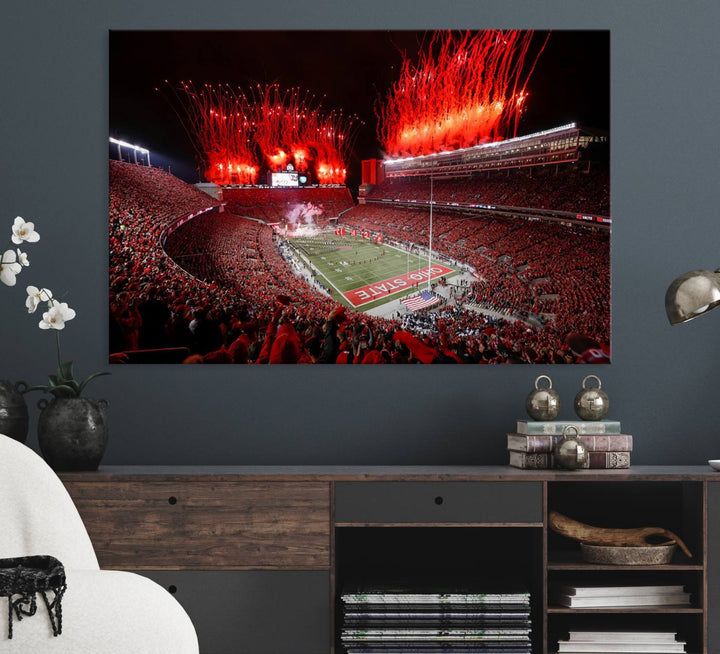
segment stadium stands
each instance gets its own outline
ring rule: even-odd
[[[124,360],[123,352],[152,349],[190,353],[187,363],[528,363],[567,363],[582,359],[584,353],[572,350],[567,338],[572,333],[582,334],[587,342],[606,347],[609,342],[609,233],[557,222],[506,218],[473,212],[434,211],[433,248],[475,268],[479,281],[453,288],[454,302],[443,301],[442,309],[387,320],[347,310],[318,290],[316,282],[284,255],[281,241],[268,225],[233,214],[274,221],[287,210],[288,203],[309,201],[323,206],[323,217],[332,217],[352,205],[347,188],[292,189],[224,189],[231,213],[208,212],[176,226],[190,215],[218,205],[212,198],[158,169],[110,161],[110,342],[114,360]],[[342,216],[341,223],[382,233],[386,239],[417,248],[428,243],[428,213],[426,208],[409,208],[378,202],[356,207]],[[421,197],[422,179],[410,178],[374,190],[374,198]],[[439,183],[443,197],[472,198],[481,192],[478,180],[464,179]],[[560,203],[561,193],[547,181],[534,189],[539,205]],[[492,187],[514,199],[524,192],[510,187],[516,172],[490,174],[503,179]],[[596,194],[599,176],[586,196],[598,207]],[[484,307],[493,309],[492,316],[476,312]],[[544,325],[540,315],[555,315]],[[550,200],[542,194],[547,186]]]
[[[486,204],[508,207],[519,207],[610,216],[609,169],[598,166],[588,169],[586,164],[565,164],[560,166],[537,167],[477,173],[463,177],[434,179],[433,197],[436,202],[468,204]],[[367,198],[372,200],[395,199],[407,201],[427,201],[429,196],[429,176],[415,178],[391,178],[372,189]]]
[[[288,211],[299,204],[310,204],[320,210],[315,220],[321,221],[336,217],[343,211],[353,207],[352,198],[347,188],[343,186],[319,186],[321,187],[287,188],[258,188],[250,187],[228,188],[224,189],[223,198],[227,205],[229,210],[237,215],[259,218],[270,223],[277,222]]]

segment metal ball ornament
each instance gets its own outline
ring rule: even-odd
[[[528,394],[525,405],[527,413],[533,420],[540,421],[550,421],[555,419],[558,415],[560,411],[561,405],[559,394],[552,387],[552,381],[547,375],[541,375],[535,379],[535,388]],[[549,386],[541,388],[539,384],[540,380],[547,380]]]
[[[588,461],[588,450],[584,443],[580,440],[578,429],[571,425],[567,425],[563,431],[563,438],[554,446],[554,462],[555,466],[563,469],[572,470],[585,467]],[[571,429],[575,432],[574,436],[570,435]]]
[[[595,375],[588,375],[583,380],[581,389],[577,394],[574,401],[574,408],[577,415],[583,420],[599,420],[606,415],[609,409],[609,399],[606,393],[601,390],[601,379]],[[597,380],[597,387],[587,387],[586,382],[591,379]]]

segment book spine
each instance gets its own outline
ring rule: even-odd
[[[579,467],[582,469],[628,469],[630,466],[630,452],[588,452],[588,459],[585,465]],[[554,455],[551,454],[551,465],[555,468]]]
[[[556,444],[561,440],[563,436],[538,434],[532,435],[507,433],[508,450],[533,453],[544,452],[551,452]],[[589,451],[594,452],[631,452],[633,445],[632,435],[627,434],[586,434],[579,437]]]
[[[630,467],[630,452],[595,452],[589,451],[587,469],[626,469]]]
[[[630,452],[588,452],[588,461],[583,465],[578,467],[582,469],[628,469],[630,466]],[[510,465],[522,469],[546,469],[555,467],[554,454],[547,452],[534,453],[524,452],[510,451]]]
[[[510,460],[509,464],[514,467],[525,469],[546,469],[550,467],[551,460],[550,462],[551,455],[547,452],[543,453],[534,453],[510,451]]]
[[[621,434],[621,426],[619,421],[529,421],[521,420],[517,422],[517,432],[521,434],[536,435],[562,435],[564,428],[568,426],[572,426],[576,428],[579,434]]]

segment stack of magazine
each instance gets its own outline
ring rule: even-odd
[[[690,606],[690,596],[682,585],[655,585],[641,586],[637,585],[617,586],[586,586],[556,585],[552,587],[553,601],[561,606],[573,608],[607,608],[649,606]]]
[[[489,594],[454,589],[448,592],[427,592],[376,588],[342,593],[343,625],[341,639],[349,654],[435,654],[451,652],[457,654],[531,654],[530,594],[526,592]]]
[[[594,654],[617,653],[628,654],[632,653],[655,654],[669,654],[686,652],[686,643],[677,639],[677,632],[670,632],[648,631],[644,632],[626,631],[570,631],[568,639],[559,641],[557,650],[561,654],[569,654],[590,653]]]

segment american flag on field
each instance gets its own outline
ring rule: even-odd
[[[400,300],[411,311],[416,311],[433,306],[439,303],[440,299],[435,296],[427,290],[423,290],[419,295]]]

